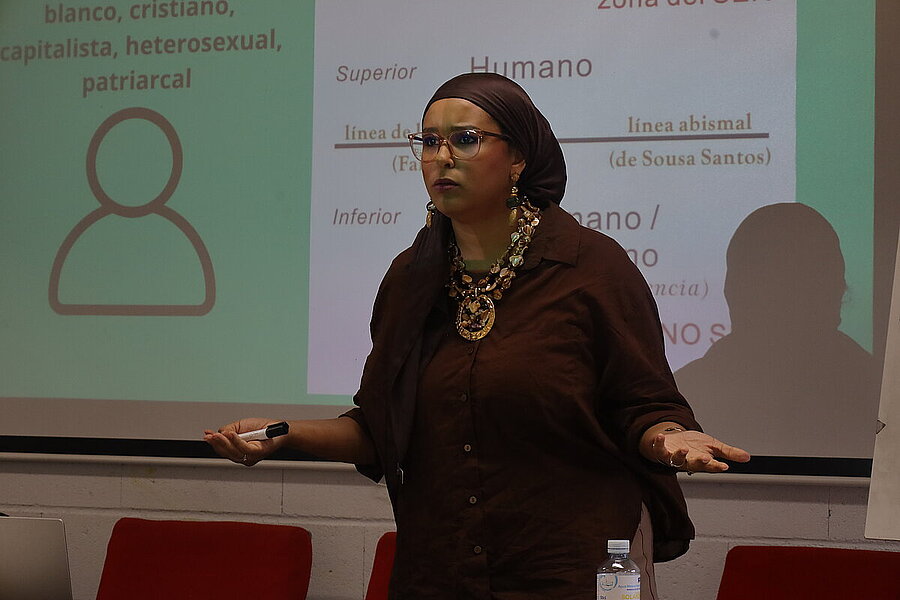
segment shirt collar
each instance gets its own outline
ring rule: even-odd
[[[532,242],[526,253],[523,270],[529,270],[536,267],[543,259],[575,266],[577,262],[581,227],[573,217],[555,203],[551,203],[547,208],[541,211],[541,221],[535,231]]]

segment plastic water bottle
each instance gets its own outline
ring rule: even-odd
[[[640,600],[640,571],[636,564],[629,559],[630,544],[629,540],[608,540],[608,550],[609,558],[597,568],[597,600]]]

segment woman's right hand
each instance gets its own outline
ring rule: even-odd
[[[248,418],[223,426],[218,431],[204,430],[204,440],[220,455],[234,462],[248,466],[251,466],[262,460],[277,450],[284,443],[286,436],[256,441],[245,441],[240,438],[239,434],[264,428],[271,424],[280,422],[279,420],[259,418]]]

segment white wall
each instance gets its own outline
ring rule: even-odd
[[[51,516],[65,519],[76,600],[94,599],[110,533],[115,521],[123,516],[163,519],[237,520],[301,525],[312,533],[314,557],[309,596],[310,600],[355,600],[363,598],[375,544],[381,533],[394,528],[385,488],[359,476],[351,466],[319,463],[294,464],[264,463],[250,469],[222,461],[101,458],[78,459],[0,454],[0,512],[22,516]],[[863,540],[868,480],[695,475],[682,481],[699,535],[688,555],[657,567],[657,577],[663,597],[669,600],[714,600],[727,549],[738,544],[787,544],[853,547],[900,551],[900,543]]]

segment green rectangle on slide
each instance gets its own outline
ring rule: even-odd
[[[816,209],[832,224],[840,240],[846,268],[847,292],[842,308],[840,329],[868,350],[872,351],[872,331],[874,187],[875,0],[861,0],[850,3],[840,0],[799,0],[797,6],[797,141],[796,200]]]
[[[305,340],[314,15],[313,1],[106,3],[115,10],[112,21],[83,20],[110,16],[109,9],[86,14],[75,4],[10,2],[0,0],[0,46],[8,48],[0,68],[0,128],[3,137],[0,185],[4,219],[0,220],[3,334],[1,396],[290,403],[304,400]],[[201,245],[208,252],[216,291],[213,308],[201,316],[133,316],[203,303],[209,275],[200,268]],[[76,312],[109,312],[108,305],[129,306],[130,316],[57,314],[47,299],[53,263],[59,263],[58,302]],[[166,128],[181,146],[182,170],[175,186],[164,189],[173,171],[173,155]],[[105,132],[99,129],[107,119],[127,108],[149,109],[117,122]],[[141,12],[144,5],[158,10],[175,6],[175,16]],[[80,234],[75,227],[93,212],[95,218]],[[210,4],[213,14],[181,14]],[[88,149],[95,135],[101,143],[92,154]]]

